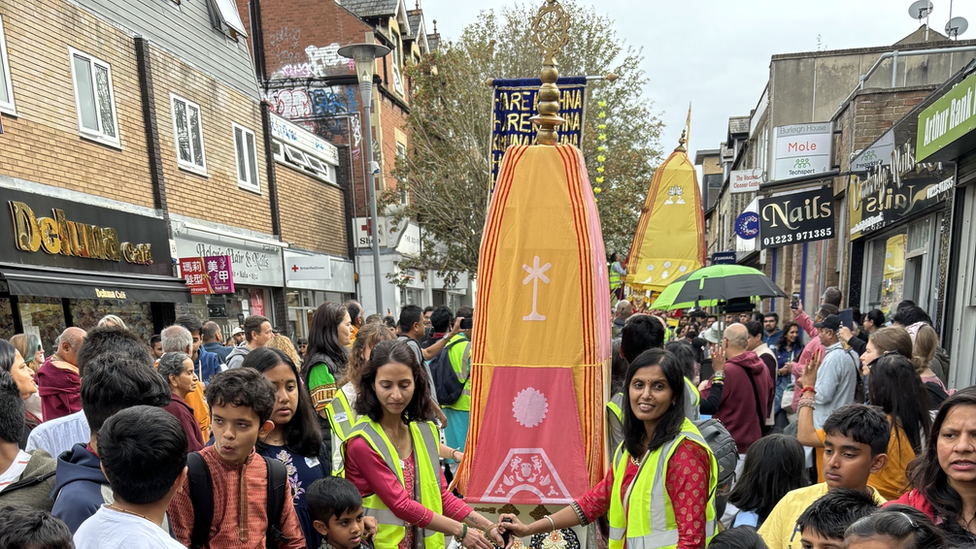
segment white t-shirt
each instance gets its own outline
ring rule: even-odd
[[[17,455],[7,470],[0,473],[0,492],[11,484],[17,481],[26,468],[32,456],[23,450],[19,450]]]
[[[146,519],[131,514],[119,512],[102,505],[95,514],[81,524],[74,536],[74,542],[76,549],[183,549],[186,548],[171,537],[163,529]]]

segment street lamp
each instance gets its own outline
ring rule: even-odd
[[[372,136],[370,112],[375,60],[384,57],[390,52],[390,48],[378,44],[363,43],[344,46],[337,51],[338,55],[353,59],[365,112],[365,135],[368,182],[368,198],[371,218],[372,246],[376,307],[376,313],[383,315],[382,285],[380,267],[379,242],[378,238],[379,224],[377,210],[375,179],[375,174],[379,172],[379,166],[374,161],[372,145],[373,140]]]

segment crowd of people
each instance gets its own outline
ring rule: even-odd
[[[54,352],[45,358],[37,339],[22,335],[0,342],[0,547],[34,549],[69,547],[108,549],[119,547],[332,548],[445,546],[445,537],[463,547],[487,549],[503,542],[498,528],[447,489],[447,477],[462,458],[469,409],[471,309],[404,307],[393,330],[377,315],[365,318],[358,302],[322,304],[313,316],[308,338],[294,341],[273,329],[269,318],[249,315],[224,344],[218,325],[183,315],[148,342],[140,341],[117,315],[106,316],[90,331],[70,326],[59,335]],[[430,363],[447,369],[464,390],[456,398],[439,401]]]
[[[878,309],[864,314],[841,310],[842,294],[835,288],[827,288],[812,319],[798,302],[792,304],[792,319],[781,324],[777,314],[733,313],[720,318],[697,310],[678,319],[634,312],[629,302],[619,301],[615,309],[614,377],[615,394],[606,406],[611,447],[617,447],[607,479],[566,510],[526,526],[514,519],[507,528],[521,535],[587,522],[608,511],[610,546],[756,548],[785,549],[841,547],[913,548],[974,547],[976,539],[976,386],[954,391],[946,386],[950,362],[927,313],[910,301],[900,303],[888,317]],[[721,463],[733,450],[722,447],[723,435],[732,438],[737,455],[734,480],[726,483],[708,463]],[[687,459],[688,440],[707,451],[699,461]],[[718,432],[711,420],[721,420]]]
[[[776,314],[732,313],[721,317],[697,311],[675,320],[638,312],[624,299],[614,307],[611,398],[607,406],[609,463],[606,477],[571,505],[531,522],[513,513],[502,513],[497,524],[474,510],[447,487],[464,453],[470,407],[472,309],[404,307],[392,326],[380,315],[365,316],[358,302],[322,304],[313,314],[308,338],[295,341],[276,331],[266,317],[249,315],[225,343],[215,323],[184,315],[146,343],[127,330],[124,319],[110,314],[91,330],[65,328],[49,357],[29,335],[0,340],[0,546],[13,548],[124,547],[439,548],[453,546],[484,549],[512,544],[509,534],[522,538],[592,523],[607,547],[742,548],[938,548],[976,545],[976,386],[953,392],[945,384],[950,362],[926,313],[911,302],[902,303],[889,319],[876,310],[845,326],[839,290],[829,288],[811,319],[798,302],[783,325]]]

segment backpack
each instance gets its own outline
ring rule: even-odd
[[[692,422],[698,429],[706,443],[712,451],[718,466],[718,475],[716,489],[716,508],[720,505],[724,510],[724,503],[735,480],[735,471],[739,456],[736,443],[722,422],[715,418],[711,418]]]
[[[448,351],[456,344],[471,341],[465,338],[456,340],[446,345],[439,354],[430,361],[429,365],[435,388],[438,402],[442,405],[451,405],[458,401],[463,391],[467,378],[460,380],[451,363]]]
[[[208,543],[213,519],[214,505],[211,474],[205,461],[198,451],[187,455],[189,495],[194,512],[194,522],[191,532],[190,548],[197,549]],[[287,541],[279,527],[286,496],[290,494],[285,466],[279,461],[262,456],[267,466],[268,475],[267,482],[266,509],[268,520],[268,528],[266,534],[266,548],[277,549],[280,542]]]

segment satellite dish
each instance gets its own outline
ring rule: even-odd
[[[934,8],[934,6],[932,2],[928,0],[917,0],[909,7],[909,13],[911,17],[920,21],[924,18],[927,18]]]
[[[950,39],[954,39],[965,33],[968,28],[968,21],[963,17],[954,17],[948,21],[945,27],[945,32]]]

